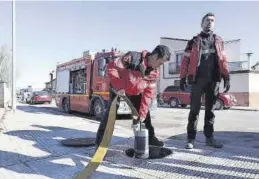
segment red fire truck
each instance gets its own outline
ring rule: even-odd
[[[101,117],[107,107],[109,96],[109,80],[106,71],[106,65],[109,60],[112,56],[117,57],[121,56],[123,53],[113,49],[108,52],[103,51],[98,53],[89,52],[89,51],[84,52],[83,57],[58,65],[56,71],[56,104],[60,108],[62,108],[64,112],[69,113],[73,111],[85,113],[89,113],[93,115],[97,118]],[[125,101],[121,101],[120,106],[118,110],[118,114],[131,114],[131,110]]]

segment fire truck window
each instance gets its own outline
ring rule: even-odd
[[[107,64],[107,59],[105,58],[100,58],[98,61],[98,73],[97,71],[99,77],[100,76],[107,76],[107,68],[106,70]]]
[[[104,68],[104,75],[106,78],[107,74],[107,63]]]
[[[86,75],[86,69],[80,69],[82,70],[72,71],[71,70],[70,81],[70,93],[73,94],[86,94],[87,90]]]

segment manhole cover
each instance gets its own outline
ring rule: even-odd
[[[94,146],[95,144],[95,138],[73,138],[64,140],[61,141],[62,145],[66,146],[77,147],[83,147]]]
[[[149,149],[149,159],[154,159],[163,158],[172,154],[173,153],[172,150],[167,148],[161,147],[150,146]],[[132,148],[130,148],[126,150],[125,153],[127,156],[133,158],[134,156],[134,149]]]

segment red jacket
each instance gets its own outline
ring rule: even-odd
[[[182,78],[186,78],[188,73],[188,78],[192,78],[193,81],[195,81],[195,77],[197,72],[197,69],[200,58],[200,53],[199,55],[200,49],[201,37],[198,35],[188,42],[188,43],[184,52],[183,58],[181,62],[180,76],[181,80]],[[220,75],[225,79],[229,80],[229,75],[227,59],[225,53],[224,47],[224,43],[222,39],[219,36],[215,35],[215,45],[217,53],[219,68]]]
[[[143,77],[140,71],[127,69],[126,68],[122,61],[122,59],[128,61],[130,60],[130,56],[124,55],[113,60],[108,63],[107,68],[108,74],[112,87],[116,90],[124,89],[127,95],[138,95],[142,93],[141,103],[139,111],[139,117],[141,118],[145,118],[147,114],[152,98],[153,100],[156,96],[156,89],[157,81],[159,77],[159,71],[156,69],[151,71],[149,75]],[[144,68],[147,68],[147,61],[144,57],[143,62]],[[141,56],[145,57],[147,51],[143,51]]]

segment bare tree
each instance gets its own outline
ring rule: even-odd
[[[0,49],[0,81],[6,82],[8,87],[10,88],[12,84],[12,60],[10,50],[7,46],[8,45],[2,45]]]

